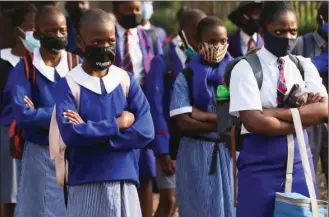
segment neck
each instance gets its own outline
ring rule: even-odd
[[[91,68],[85,59],[82,64],[82,68],[85,72],[91,76],[101,78],[107,75],[108,71],[108,69],[102,70],[101,71],[93,69],[92,66]]]
[[[145,26],[148,22],[148,21],[143,19],[141,23],[142,26]]]
[[[18,44],[11,50],[13,51],[11,51],[13,55],[21,57],[25,56],[29,53],[28,52],[25,48],[24,45],[20,44]]]
[[[44,62],[47,66],[53,67],[57,66],[61,58],[61,52],[57,53],[50,52],[45,49],[42,46],[40,49],[40,53],[42,58]]]

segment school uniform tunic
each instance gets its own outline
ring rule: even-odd
[[[79,64],[69,74],[70,78],[80,86],[80,97],[79,114],[85,123],[74,125],[64,118],[63,113],[70,109],[77,112],[77,105],[65,78],[61,80],[57,84],[55,93],[57,121],[62,138],[68,149],[69,172],[68,177],[69,190],[68,217],[142,217],[136,188],[139,184],[138,164],[139,156],[139,150],[145,147],[154,137],[154,129],[148,103],[139,85],[132,75],[115,66],[111,66],[107,75],[102,78],[93,77],[87,74]],[[135,120],[132,126],[124,130],[119,129],[116,119],[125,110],[134,114]],[[130,83],[127,97],[121,84],[123,79],[128,79]]]
[[[140,26],[136,28],[130,30],[128,42],[129,46],[129,52],[131,60],[133,71],[131,72],[136,80],[143,88],[144,84],[144,80],[148,73],[150,69],[150,64],[151,60],[154,56],[152,46],[146,33]],[[152,149],[148,146],[140,151],[140,159],[139,163],[140,173],[140,178],[147,178],[147,179],[155,177],[155,159],[154,154]],[[123,69],[123,63],[125,43],[125,34],[126,30],[120,24],[116,24],[116,36],[117,40],[116,47],[116,54],[115,65]]]
[[[178,47],[178,43],[171,42],[167,44],[164,50],[166,51],[163,55],[167,56],[170,62],[166,63],[165,59],[160,55],[155,57],[151,62],[150,71],[145,81],[145,94],[150,104],[151,112],[155,128],[155,138],[151,143],[155,156],[166,154],[169,154],[169,141],[170,137],[169,130],[170,122],[169,109],[174,83],[178,75],[185,66],[185,63],[187,58],[183,51]],[[176,180],[175,175],[169,176],[163,173],[158,161],[157,163],[156,173],[157,177],[157,182],[159,189],[175,188],[176,184]],[[168,68],[167,64],[171,65],[172,70],[168,72]]]
[[[20,174],[21,160],[12,158],[10,149],[9,132],[9,127],[13,119],[11,104],[10,91],[10,87],[7,85],[5,85],[2,93],[1,94],[1,98],[0,135],[0,167],[1,171],[0,176],[0,203],[16,203],[18,186]],[[8,64],[8,71],[2,71],[1,73],[5,74],[9,74],[11,69],[16,66],[19,61],[20,61],[20,57],[16,56],[12,54],[12,48],[0,50],[0,59]],[[4,85],[5,84],[9,83],[7,81],[3,81]]]
[[[55,85],[55,78],[64,77],[69,70],[66,50],[62,51],[60,61],[56,67],[50,67],[45,64],[38,49],[34,50],[33,66],[36,68],[36,81],[35,85],[31,85],[25,74],[24,64],[21,60],[10,74],[9,81],[13,87],[12,94],[12,105],[15,118],[18,126],[24,130],[25,145],[22,160],[22,168],[17,203],[15,210],[15,217],[64,217],[66,212],[64,203],[63,190],[56,182],[54,162],[50,159],[48,143],[50,121],[54,104],[53,92]],[[35,109],[31,109],[25,104],[24,99],[25,96],[29,97],[34,103]]]
[[[240,29],[233,35],[231,37],[230,35],[228,40],[230,45],[228,49],[228,50],[233,57],[237,57],[245,55],[248,51],[248,45],[250,42],[251,39],[253,42],[253,46],[254,48],[258,48],[262,46],[263,44],[263,40],[260,34],[255,33],[251,36],[250,36],[242,30]]]
[[[178,207],[180,217],[217,217],[221,216],[230,217],[234,217],[235,213],[233,203],[233,184],[232,163],[229,151],[224,144],[218,144],[219,136],[217,132],[195,134],[193,138],[185,136],[181,138],[176,164],[176,179],[177,177],[176,187]],[[191,105],[187,81],[184,75],[180,72],[174,85],[170,108],[170,117],[174,117],[182,114],[191,113],[193,105],[201,110],[197,105],[204,99],[205,93],[209,99],[209,103],[205,105],[206,109],[203,111],[212,112],[216,112],[216,97],[215,88],[220,84],[224,73],[224,69],[226,65],[232,58],[228,53],[221,63],[210,71],[213,72],[218,70],[219,74],[215,72],[216,77],[213,77],[217,82],[212,83],[210,74],[208,78],[208,71],[210,67],[202,64],[200,55],[198,55],[191,60],[188,66],[193,70],[193,94],[192,98],[195,104]],[[216,162],[215,161],[216,170],[214,174],[209,174],[213,153],[215,154]],[[199,89],[194,85],[199,82],[206,84],[208,91]],[[219,151],[214,153],[214,149],[217,144]],[[207,73],[207,79],[204,78]]]
[[[275,192],[284,192],[284,188],[287,158],[287,136],[267,136],[248,132],[243,126],[241,134],[245,135],[243,146],[237,162],[238,170],[238,186],[237,217],[244,217],[248,216],[257,217],[269,217],[273,216]],[[265,108],[277,108],[277,84],[279,77],[279,71],[276,57],[265,48],[263,46],[257,54],[260,58],[261,66],[263,70],[263,81],[261,90],[259,90],[257,83],[250,65],[244,60],[238,63],[232,70],[230,85],[230,113],[237,116],[239,115],[239,111],[250,110],[256,110],[261,111]],[[318,92],[324,97],[328,97],[325,88],[321,83],[321,79],[317,70],[311,62],[311,60],[298,56],[305,72],[305,82],[302,77],[295,64],[286,56],[282,58],[285,62],[284,69],[284,74],[288,93],[294,84],[298,84],[308,92]],[[298,146],[296,136],[294,136],[295,142],[295,156],[294,161],[292,191],[308,196],[308,192],[305,180]],[[309,159],[313,158],[309,146],[307,133],[304,133],[306,142]],[[310,160],[313,175],[314,185],[316,186],[312,160]]]

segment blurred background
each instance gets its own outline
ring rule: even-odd
[[[233,33],[237,28],[227,19],[227,15],[238,5],[240,1],[154,1],[154,8],[155,11],[150,22],[156,26],[160,26],[166,30],[169,35],[174,34],[177,27],[177,23],[176,14],[178,10],[184,6],[192,8],[198,8],[204,11],[209,15],[214,15],[224,20],[227,26],[229,33]],[[291,3],[295,8],[299,17],[299,34],[301,35],[307,32],[313,31],[316,27],[316,11],[320,3],[316,1],[291,1]],[[7,43],[11,42],[4,42],[8,38],[12,38],[7,31],[10,24],[10,11],[15,5],[19,4],[19,1],[2,1],[0,4],[1,15],[0,24],[0,48],[8,47]],[[107,11],[111,12],[112,8],[112,1],[90,1],[90,6],[101,8]],[[57,4],[65,13],[65,1],[40,1],[34,2],[38,7],[47,4]]]

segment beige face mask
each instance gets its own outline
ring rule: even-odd
[[[201,43],[199,46],[199,51],[202,56],[204,60],[210,63],[218,63],[223,59],[226,54],[229,45],[228,44],[228,43],[223,44],[219,43],[217,44]]]

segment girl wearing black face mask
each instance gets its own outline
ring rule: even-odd
[[[261,32],[264,38],[264,45],[256,54],[259,58],[263,74],[262,85],[259,90],[256,78],[251,67],[247,61],[243,60],[236,64],[232,71],[230,83],[230,111],[232,115],[238,115],[243,123],[242,130],[243,146],[237,162],[238,170],[238,186],[237,217],[251,216],[256,217],[272,217],[274,212],[275,192],[285,192],[286,169],[288,154],[288,138],[294,140],[294,147],[295,153],[293,165],[292,184],[292,191],[310,197],[307,187],[296,138],[288,135],[295,133],[291,112],[288,104],[284,104],[283,98],[287,95],[295,84],[299,85],[304,92],[309,93],[306,103],[298,107],[303,126],[306,127],[326,121],[328,116],[327,92],[316,69],[309,59],[297,57],[304,70],[304,79],[296,65],[288,56],[296,41],[298,25],[296,13],[292,7],[287,2],[279,1],[277,2],[265,2],[260,18]],[[317,192],[311,155],[306,132],[304,132],[309,160],[312,171],[313,184]]]
[[[83,64],[76,67],[70,72],[66,79],[61,80],[56,87],[55,93],[57,122],[64,142],[69,148],[68,154],[70,171],[68,178],[70,187],[69,193],[67,217],[89,217],[93,216],[102,217],[142,217],[136,185],[139,184],[138,170],[139,150],[144,148],[154,137],[154,129],[147,101],[138,83],[131,74],[113,65],[113,61],[115,54],[115,25],[108,13],[100,9],[91,9],[82,16],[80,27],[80,32],[77,38],[77,45],[84,57]],[[68,84],[70,80],[76,84],[80,91],[80,98],[79,105],[77,105]]]
[[[216,132],[216,99],[215,88],[221,84],[225,68],[228,62],[233,59],[227,51],[228,46],[227,41],[227,32],[223,22],[216,17],[206,17],[199,22],[197,29],[197,35],[199,42],[199,54],[192,59],[184,70],[188,70],[193,75],[190,81],[181,72],[178,76],[174,86],[170,108],[170,116],[175,118],[180,130],[185,136],[181,138],[176,165],[176,187],[179,216],[184,217],[217,216],[234,216],[232,178],[231,159],[229,151],[223,143],[220,143],[218,135]],[[197,204],[198,208],[190,208]]]

